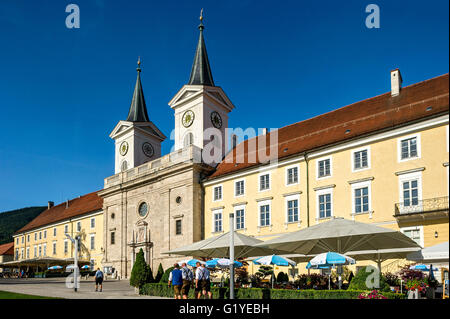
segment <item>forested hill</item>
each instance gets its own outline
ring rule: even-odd
[[[6,212],[0,213],[0,245],[12,241],[12,235],[18,230],[27,224],[47,208],[46,205],[42,207],[32,207],[24,208]]]

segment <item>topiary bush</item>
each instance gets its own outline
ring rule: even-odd
[[[376,268],[367,266],[368,267],[362,267],[357,273],[351,281],[348,290],[371,290],[374,288],[384,292],[390,292],[390,287],[385,278],[379,273],[379,287],[368,287],[366,282],[368,281],[374,283],[369,276],[374,276],[374,271],[377,271]]]
[[[168,283],[169,278],[170,274],[174,268],[175,267],[171,267],[167,269],[162,276],[159,282],[162,283]]]
[[[160,262],[158,269],[157,274],[155,278],[154,282],[159,283],[161,279],[164,274],[164,270],[161,263]]]
[[[136,260],[133,266],[130,278],[130,285],[134,287],[138,288],[144,285],[144,284],[154,282],[153,277],[151,269],[149,265],[145,262],[144,253],[141,248],[139,252],[136,256]]]

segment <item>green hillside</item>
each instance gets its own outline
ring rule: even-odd
[[[0,213],[0,244],[8,243],[12,241],[12,235],[18,230],[24,226],[32,220],[47,208],[46,206],[42,207],[32,207],[24,208],[6,212]]]

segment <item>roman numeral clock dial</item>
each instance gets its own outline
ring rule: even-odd
[[[187,128],[191,126],[194,120],[195,116],[194,112],[191,110],[189,110],[185,112],[182,117],[182,122],[183,126]]]

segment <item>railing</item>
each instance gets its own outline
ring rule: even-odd
[[[449,196],[444,196],[446,197],[441,197],[429,199],[421,200],[417,201],[417,203],[410,203],[410,205],[405,205],[405,203],[395,203],[395,216],[399,215],[419,213],[433,212],[440,211],[449,210]]]

